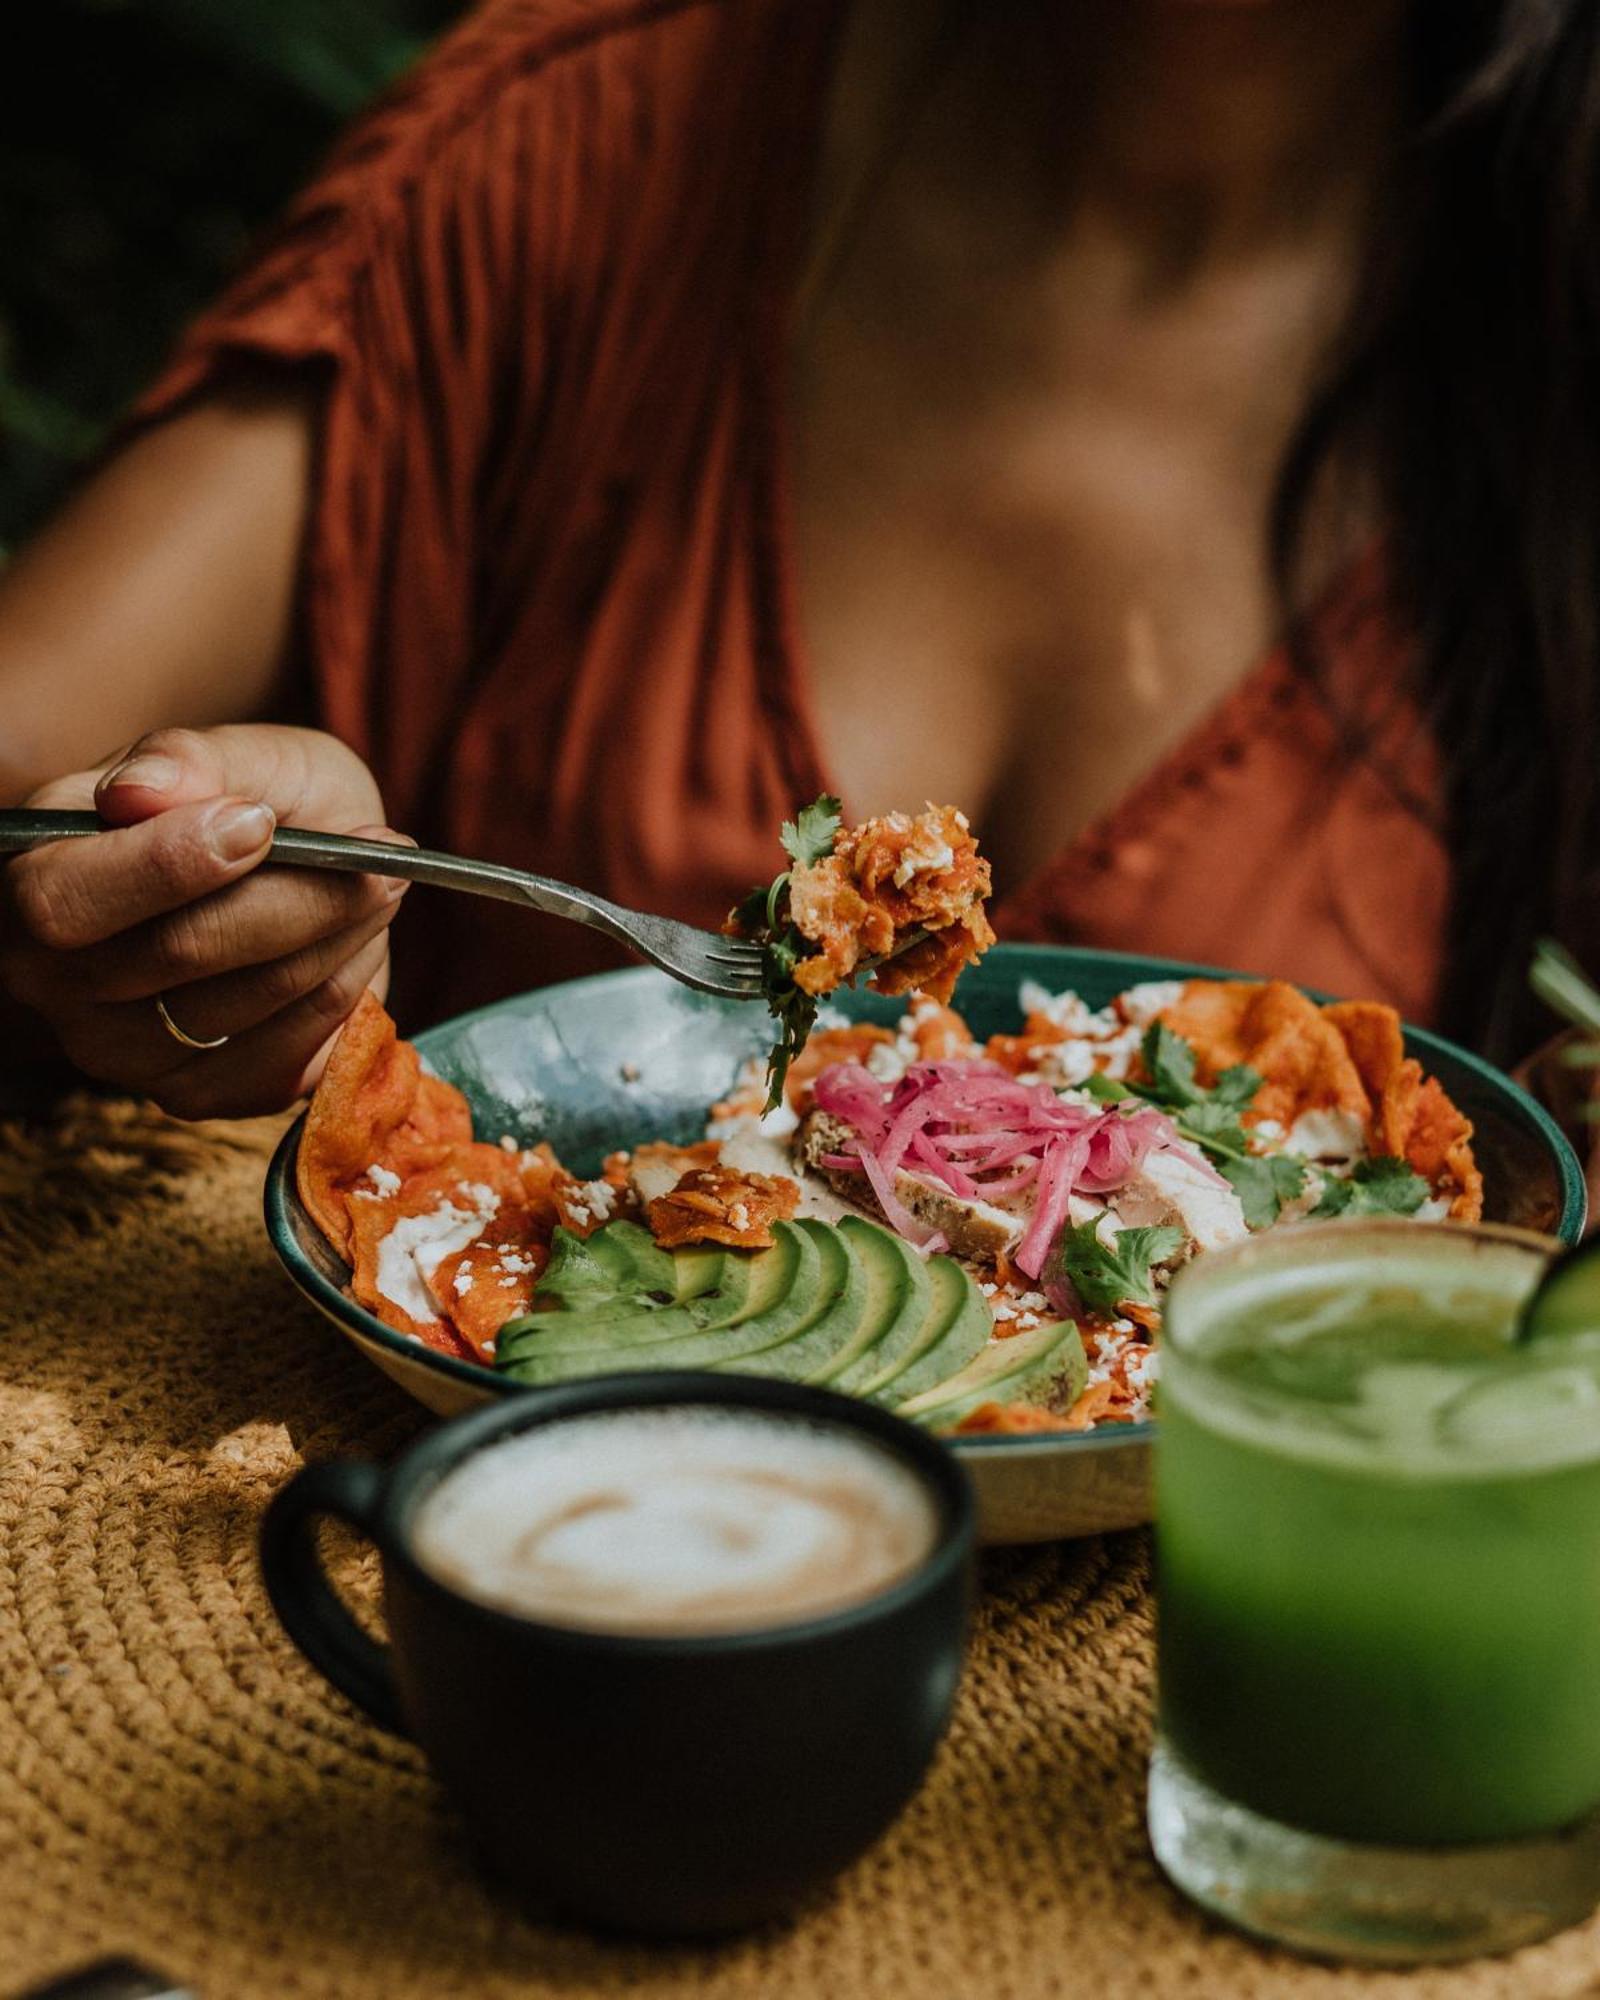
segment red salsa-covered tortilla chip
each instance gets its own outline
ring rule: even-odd
[[[439,1314],[448,1319],[481,1361],[492,1364],[495,1339],[506,1322],[529,1311],[540,1276],[549,1260],[551,1229],[547,1220],[522,1208],[503,1209],[468,1246],[441,1261],[427,1285]]]

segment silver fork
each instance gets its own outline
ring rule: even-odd
[[[507,901],[592,927],[683,983],[699,991],[740,1001],[763,998],[759,947],[666,918],[628,910],[587,891],[498,864],[426,850],[282,826],[273,835],[268,859],[279,865],[397,877]],[[93,811],[0,810],[0,855],[60,840],[98,835],[109,830]]]

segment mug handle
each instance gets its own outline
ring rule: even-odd
[[[290,1637],[315,1667],[381,1727],[400,1735],[410,1734],[402,1714],[389,1648],[364,1632],[329,1582],[316,1547],[314,1531],[318,1516],[334,1516],[383,1546],[377,1524],[386,1478],[378,1465],[356,1461],[333,1461],[304,1467],[271,1501],[261,1522],[260,1559],[269,1599]]]

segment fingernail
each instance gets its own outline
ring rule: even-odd
[[[265,804],[227,804],[212,816],[209,831],[210,842],[220,858],[227,861],[240,860],[253,853],[269,840],[276,825],[275,816]]]
[[[158,754],[147,754],[129,759],[109,773],[101,782],[102,789],[114,786],[133,786],[158,794],[173,791],[179,780],[179,767],[173,759]]]

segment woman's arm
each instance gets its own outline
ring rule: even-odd
[[[265,716],[282,698],[288,671],[298,550],[304,529],[315,426],[315,391],[305,379],[242,381],[138,437],[110,460],[0,576],[0,803],[13,804],[53,777],[91,764],[151,729],[177,723],[198,726]]]
[[[365,985],[383,986],[396,887],[380,880],[258,871],[274,819],[383,836],[381,798],[360,758],[328,736],[265,721],[286,690],[298,561],[315,439],[315,400],[303,386],[230,389],[138,438],[109,463],[0,581],[0,802],[97,808],[115,829],[95,841],[52,844],[0,867],[0,995],[45,1021],[80,1071],[192,1116],[262,1111],[288,1102],[314,1079],[329,1040]],[[40,1044],[16,1020],[0,1022],[0,1075],[38,1062]],[[187,1048],[161,1022],[160,997],[196,1041],[227,1035],[227,1047]]]

